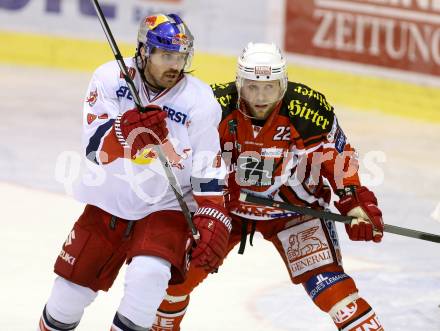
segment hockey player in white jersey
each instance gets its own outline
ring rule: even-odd
[[[83,122],[83,144],[86,166],[74,187],[74,196],[86,204],[85,210],[76,222],[62,248],[54,267],[57,277],[39,323],[39,330],[74,330],[79,323],[85,309],[95,298],[99,290],[108,291],[124,262],[128,261],[124,295],[114,317],[111,331],[148,331],[153,322],[156,311],[165,294],[168,283],[177,284],[183,281],[192,255],[191,263],[210,271],[217,268],[225,255],[231,226],[228,214],[224,208],[223,185],[226,169],[220,157],[220,146],[217,128],[222,113],[209,86],[184,72],[189,68],[193,51],[193,36],[179,16],[158,14],[144,18],[140,24],[137,50],[134,58],[124,59],[147,112],[141,112],[136,108],[124,77],[115,61],[104,64],[96,70],[90,83],[84,105]],[[194,214],[193,221],[200,234],[200,239],[194,248],[188,225],[157,155],[156,145],[160,145],[171,165],[186,203]]]

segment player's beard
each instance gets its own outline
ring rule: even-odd
[[[162,82],[162,87],[165,88],[169,88],[175,85],[181,74],[181,72],[177,70],[168,70],[162,74],[161,80]]]
[[[252,105],[247,101],[243,99],[243,103],[240,104],[240,111],[247,117],[258,120],[266,120],[271,114],[276,107],[278,105],[279,101],[272,103],[265,104],[265,106],[264,107],[253,104]]]
[[[144,73],[146,82],[151,89],[155,90],[160,91],[174,86],[180,77],[182,71],[170,68],[163,72],[159,72],[153,69],[150,71],[149,63],[145,64]]]
[[[249,110],[253,117],[259,120],[263,120],[267,119],[270,115],[275,106],[275,104],[273,103],[271,104],[259,105],[255,105],[249,106]]]

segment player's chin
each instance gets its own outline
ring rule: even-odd
[[[270,110],[271,106],[271,104],[257,104],[259,105],[255,105],[254,107],[257,111],[266,112]]]
[[[161,83],[164,88],[169,88],[175,85],[178,79],[178,75],[166,75],[168,76],[164,76]]]
[[[267,118],[270,112],[269,111],[269,107],[260,107],[258,108],[254,108],[254,116],[258,119],[263,120]]]

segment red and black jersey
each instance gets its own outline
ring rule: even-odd
[[[248,190],[255,194],[288,202],[292,204],[323,208],[327,207],[331,197],[330,185],[334,190],[342,188],[347,185],[359,185],[358,168],[356,154],[339,125],[332,106],[328,102],[323,94],[305,85],[299,83],[289,82],[285,95],[265,121],[256,121],[244,115],[237,107],[238,94],[234,83],[216,84],[210,86],[222,108],[222,120],[219,127],[223,157],[230,167],[229,186],[239,184],[241,189]],[[248,204],[240,204],[235,213],[248,218],[257,219],[267,219],[291,216],[291,213],[264,207],[258,207]],[[245,107],[242,103],[241,108]]]

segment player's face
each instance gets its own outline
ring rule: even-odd
[[[146,77],[149,83],[158,88],[169,88],[175,85],[185,65],[188,54],[164,50],[158,48],[153,50],[152,54],[148,58],[145,70]]]
[[[245,102],[248,109],[252,116],[258,119],[266,119],[270,114],[280,99],[281,97],[281,88],[279,80],[269,81],[256,81],[244,79],[243,82],[240,93],[241,97]]]

